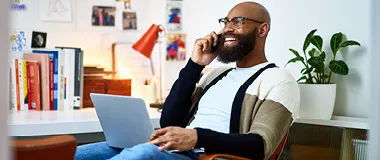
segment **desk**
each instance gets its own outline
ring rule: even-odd
[[[10,136],[45,136],[49,135],[72,134],[78,134],[93,133],[102,132],[102,129],[96,113],[94,108],[85,109],[70,111],[24,111],[14,112],[9,114],[9,125]],[[159,119],[161,114],[155,109],[150,108],[148,109],[152,124],[154,128],[160,128]]]
[[[94,108],[88,108],[86,109],[62,112],[62,111],[24,111],[10,113],[9,118],[9,124],[10,136],[16,137],[47,136],[51,135],[72,134],[76,135],[78,143],[85,143],[104,140],[101,127]],[[352,155],[352,145],[350,145],[356,129],[362,129],[369,130],[368,119],[334,116],[333,115],[332,120],[297,119],[296,118],[295,123],[327,126],[343,128],[343,137],[342,146],[343,150],[342,153],[343,159],[351,159]],[[159,119],[161,114],[155,109],[150,108],[148,109],[152,124],[154,128],[160,128]]]

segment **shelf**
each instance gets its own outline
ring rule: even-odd
[[[343,128],[362,129],[368,130],[369,128],[368,119],[362,118],[347,117],[341,116],[333,116],[331,120],[326,120],[308,119],[297,119],[296,118],[295,123],[309,124],[327,126],[338,127]]]

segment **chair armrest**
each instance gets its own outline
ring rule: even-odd
[[[35,139],[25,140],[13,140],[11,144],[12,149],[16,160],[21,160],[25,159],[32,160],[38,160],[49,159],[62,160],[73,159],[75,154],[77,144],[76,140],[73,136],[67,135],[60,136],[55,136]]]
[[[197,159],[200,160],[212,160],[216,158],[221,158],[235,160],[250,160],[250,159],[242,157],[226,154],[203,154]]]

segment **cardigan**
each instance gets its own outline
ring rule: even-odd
[[[237,121],[237,132],[227,134],[217,132],[207,128],[196,128],[198,137],[196,148],[204,148],[206,153],[220,153],[237,155],[253,159],[268,159],[277,147],[298,115],[300,97],[299,89],[297,83],[288,71],[282,68],[270,68],[263,72],[246,90],[239,115],[235,116],[231,115],[231,121]],[[206,86],[231,67],[219,67],[201,77],[201,72],[204,67],[195,63],[190,59],[184,68],[182,69],[169,94],[165,101],[160,121],[161,127],[174,126],[185,127],[190,124],[193,119],[196,112],[195,104],[199,100]]]

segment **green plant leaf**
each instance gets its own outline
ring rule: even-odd
[[[310,32],[308,34],[305,39],[303,47],[304,54],[306,51],[306,50],[310,44],[310,39],[314,34],[317,30],[318,29],[315,29]]]
[[[310,38],[310,42],[316,47],[317,47],[317,48],[321,53],[322,51],[323,41],[322,37],[318,35],[315,35]]]
[[[344,42],[340,45],[340,49],[341,48],[349,46],[355,46],[353,45],[361,46],[360,43],[357,42],[352,40],[349,40]]]
[[[340,60],[332,60],[329,65],[330,70],[335,73],[338,74],[343,75],[347,75],[349,73],[349,69],[347,65],[344,61]]]
[[[312,72],[314,68],[313,69],[312,67],[308,69],[303,72],[302,74],[308,74]]]
[[[335,33],[331,38],[330,43],[331,50],[333,51],[334,56],[334,58],[336,54],[339,49],[342,42],[343,34],[341,32],[337,32],[339,33]]]
[[[285,66],[290,63],[294,63],[298,61],[302,61],[305,59],[302,57],[297,57],[290,59],[286,64]]]
[[[313,49],[308,52],[308,53],[310,57],[314,57],[316,49],[314,47]]]
[[[326,53],[324,51],[321,53],[322,54],[318,56],[321,57],[323,60],[324,61],[326,57]]]
[[[307,68],[303,68],[300,73],[303,74],[306,69]]]
[[[308,62],[314,69],[315,67],[315,72],[319,73],[323,73],[324,67],[325,67],[324,62],[325,56],[326,58],[324,51],[320,56],[316,56],[309,59]]]
[[[302,80],[306,80],[308,78],[305,76],[300,77],[297,81],[298,82]]]
[[[297,57],[301,57],[302,58],[298,52],[298,51],[295,50],[290,48],[289,50]]]

